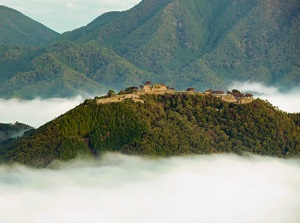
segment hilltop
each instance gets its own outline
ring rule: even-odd
[[[1,29],[0,36],[0,45],[7,45],[30,46],[40,46],[45,45],[59,36],[59,34],[45,26],[34,20],[13,9],[0,5],[0,25]]]
[[[252,100],[252,102],[245,104],[240,104],[227,102],[212,94],[178,93],[152,94],[147,93],[139,95],[139,101],[129,96],[132,92],[120,92],[120,96],[125,98],[117,103],[99,103],[99,101],[112,96],[113,92],[109,91],[107,97],[90,99],[36,130],[32,130],[21,137],[0,148],[0,162],[18,162],[24,164],[41,167],[46,166],[55,160],[69,160],[81,156],[88,156],[97,157],[108,151],[117,151],[122,153],[154,157],[164,157],[193,154],[229,153],[246,154],[250,153],[281,157],[289,157],[300,156],[300,137],[299,114],[290,115],[275,108],[269,103],[259,99]],[[127,88],[133,90],[136,88]]]
[[[145,103],[142,99],[144,95],[166,95],[164,94],[173,95],[175,94],[180,95],[184,94],[193,95],[198,95],[202,96],[209,95],[219,98],[223,101],[236,104],[246,104],[250,103],[254,101],[253,95],[249,93],[244,94],[236,89],[229,91],[225,95],[224,91],[219,90],[215,90],[210,89],[205,92],[197,92],[194,87],[190,87],[185,90],[187,91],[176,91],[174,87],[169,87],[162,83],[160,84],[153,84],[152,85],[150,81],[146,81],[145,85],[140,85],[140,89],[134,86],[126,88],[125,90],[121,90],[117,95],[113,90],[109,90],[106,96],[99,97],[95,97],[96,103],[100,104],[115,103],[130,99],[135,102]]]

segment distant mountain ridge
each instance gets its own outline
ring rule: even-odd
[[[30,46],[39,46],[44,45],[48,43],[60,35],[56,32],[39,23],[17,11],[13,9],[0,5],[0,31],[1,29],[0,36],[0,45],[7,45]]]
[[[0,97],[14,97],[34,98],[37,94],[43,97],[64,96],[70,96],[87,91],[92,93],[111,89],[121,89],[129,85],[136,85],[149,79],[158,82],[163,82],[178,89],[183,89],[192,86],[201,91],[209,88],[226,90],[227,86],[234,81],[249,81],[262,82],[267,85],[275,85],[283,89],[300,85],[300,2],[296,0],[201,0],[144,0],[131,9],[123,12],[111,12],[103,14],[86,26],[60,35],[47,46],[29,51],[22,49],[18,50],[4,49],[0,50],[0,62],[3,66],[0,69],[3,81],[0,85]],[[23,64],[15,69],[14,64]]]

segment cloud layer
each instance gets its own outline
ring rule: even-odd
[[[76,28],[86,25],[99,16],[105,12],[112,11],[121,11],[126,10],[132,7],[140,2],[142,0],[121,0],[123,1],[115,0],[90,0],[85,2],[77,0],[69,0],[65,1],[57,0],[2,0],[0,4],[10,7],[22,12],[24,14],[58,32],[70,31]]]
[[[229,88],[230,90],[234,89],[238,89],[245,92],[246,91],[252,91],[260,93],[256,96],[263,99],[268,100],[273,105],[284,111],[293,113],[294,112],[300,112],[300,102],[299,98],[300,92],[300,88],[298,88],[290,89],[290,91],[282,93],[275,87],[269,87],[264,85],[260,83],[250,82],[240,83],[242,82],[234,82]]]
[[[33,223],[95,222],[161,223],[204,222],[217,223],[221,222],[240,223],[270,223],[296,223],[300,221],[299,209],[300,205],[300,169],[299,160],[282,160],[270,158],[252,157],[245,158],[227,155],[201,156],[154,160],[147,160],[136,157],[128,157],[117,154],[108,154],[103,159],[96,161],[75,161],[51,169],[35,170],[17,166],[11,167],[0,166],[0,217],[2,222],[11,223],[20,223],[25,221]]]
[[[31,126],[36,128],[55,118],[73,108],[83,102],[85,100],[79,96],[71,99],[61,99],[57,98],[49,99],[37,99],[29,101],[16,99],[12,99],[8,100],[0,99],[0,123],[14,123],[17,121]]]

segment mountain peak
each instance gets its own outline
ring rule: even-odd
[[[55,38],[59,36],[59,34],[36,21],[26,16],[20,12],[16,10],[2,5],[0,8],[0,25],[1,29],[0,38],[0,44],[5,45],[9,45],[32,46],[37,46],[44,45],[48,43]]]

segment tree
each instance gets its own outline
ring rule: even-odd
[[[234,89],[233,88],[232,93],[236,94],[240,94],[242,92],[238,91],[240,90]]]
[[[144,85],[151,85],[151,81],[146,81]]]
[[[185,90],[189,92],[194,92],[195,90],[195,88],[194,87],[190,87]]]
[[[109,97],[110,97],[116,93],[112,90],[109,90],[107,94]]]
[[[128,94],[130,94],[138,91],[138,88],[134,86],[130,87],[129,87],[125,89],[125,93]]]

